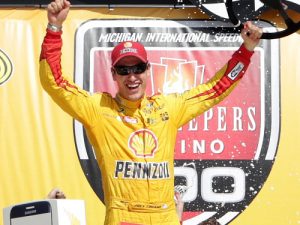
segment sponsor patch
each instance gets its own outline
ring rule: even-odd
[[[169,167],[169,163],[167,162],[149,162],[145,163],[141,162],[123,161],[116,161],[114,175],[115,173],[115,178],[132,179],[148,179],[152,180],[159,179],[165,179],[170,178]]]
[[[228,77],[232,80],[235,80],[236,78],[243,69],[244,68],[244,64],[240,62],[228,73]]]
[[[154,154],[157,149],[158,145],[157,137],[155,135],[151,130],[145,129],[140,129],[140,130],[133,132],[130,136],[128,142],[128,146],[137,157],[148,158],[154,157]]]

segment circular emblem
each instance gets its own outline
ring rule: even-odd
[[[0,49],[0,85],[7,81],[11,75],[13,70],[12,62],[11,61],[9,57]]]

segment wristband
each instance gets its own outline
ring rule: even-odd
[[[48,22],[47,29],[48,29],[54,32],[60,32],[62,29],[63,28],[49,23]]]

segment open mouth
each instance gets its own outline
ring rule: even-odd
[[[137,89],[138,88],[140,84],[128,84],[126,85],[128,89],[133,90]]]

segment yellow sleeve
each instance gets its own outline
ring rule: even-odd
[[[87,92],[83,90],[67,79],[62,75],[61,64],[60,65],[61,57],[61,49],[62,45],[61,32],[53,32],[48,30],[43,42],[40,60],[40,69],[39,71],[41,83],[43,88],[62,109],[74,118],[84,124],[90,126],[92,126],[98,114],[97,111],[100,107],[95,107],[100,101],[101,95],[99,94],[92,96]]]
[[[249,51],[242,45],[233,55],[232,57],[223,68],[220,69],[211,80],[204,84],[199,85],[196,87],[181,94],[173,94],[165,96],[168,106],[174,121],[178,128],[217,104],[230,94],[244,74],[247,69],[250,62],[250,59],[253,53]]]

